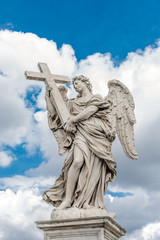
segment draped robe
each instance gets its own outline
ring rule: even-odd
[[[96,208],[105,209],[104,202],[104,195],[107,189],[108,182],[113,180],[116,175],[116,164],[112,157],[111,142],[107,138],[107,133],[112,130],[111,125],[106,115],[111,111],[108,103],[103,101],[101,95],[92,95],[91,99],[87,102],[79,102],[78,97],[75,99],[71,99],[66,102],[68,109],[73,116],[77,115],[84,110],[87,106],[98,106],[98,111],[86,120],[80,121],[76,124],[77,130],[74,136],[73,140],[70,145],[70,148],[68,148],[68,153],[66,158],[60,175],[53,186],[44,193],[44,199],[48,202],[52,203],[55,207],[59,206],[64,199],[66,194],[66,186],[67,182],[68,172],[74,160],[74,149],[76,145],[83,152],[84,161],[79,173],[78,179],[75,188],[72,198],[72,202],[71,206],[79,208],[83,208],[83,204],[86,203]],[[55,117],[53,121],[51,117],[49,113],[49,126],[54,125]]]

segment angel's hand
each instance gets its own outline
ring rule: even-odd
[[[66,132],[75,133],[77,130],[74,123],[74,117],[70,117],[64,125],[64,129]]]
[[[116,136],[116,132],[114,131],[110,131],[107,133],[107,137],[110,142],[113,142],[115,140]]]

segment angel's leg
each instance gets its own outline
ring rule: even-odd
[[[84,162],[84,157],[82,152],[81,149],[76,146],[75,145],[74,152],[74,159],[72,164],[69,170],[68,174],[66,190],[66,195],[64,200],[58,208],[59,209],[64,209],[68,207],[70,207],[72,199],[73,194],[78,180],[80,170]]]

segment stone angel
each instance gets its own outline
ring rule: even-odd
[[[133,98],[129,90],[124,84],[117,80],[112,80],[108,82],[109,92],[105,98],[98,94],[94,95],[92,92],[92,86],[88,78],[82,75],[73,78],[73,84],[74,88],[78,94],[75,99],[68,99],[66,86],[59,86],[59,90],[67,107],[70,114],[70,117],[64,125],[62,125],[54,106],[54,102],[50,93],[51,89],[47,86],[46,91],[46,102],[48,114],[48,121],[49,127],[52,131],[58,143],[59,149],[59,154],[67,153],[61,173],[57,180],[55,181],[54,186],[47,190],[44,194],[44,199],[52,204],[59,209],[65,209],[73,207],[80,209],[88,209],[92,208],[97,209],[105,209],[104,200],[104,196],[109,182],[113,181],[116,175],[116,163],[113,159],[112,150],[112,144],[117,134],[126,155],[130,158],[137,159],[137,155],[134,142],[134,125],[136,121],[135,119],[134,110],[135,107]]]

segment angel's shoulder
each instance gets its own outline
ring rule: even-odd
[[[90,100],[91,101],[103,101],[103,99],[101,95],[99,94],[96,94],[92,95],[92,96]]]
[[[88,102],[87,101],[87,106],[93,105],[98,106],[102,104],[103,100],[102,96],[99,94],[96,94],[92,95],[92,96]]]

